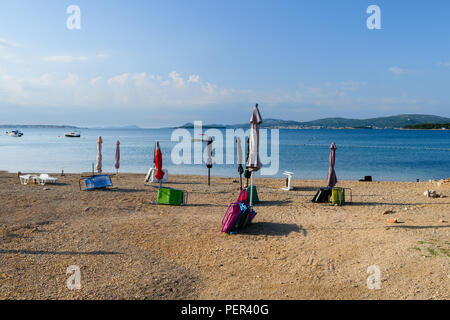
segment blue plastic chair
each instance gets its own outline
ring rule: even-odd
[[[112,186],[111,176],[107,175],[96,175],[98,176],[88,177],[90,178],[81,179],[80,182],[84,180],[86,191],[88,191],[96,189],[101,189]],[[81,183],[79,183],[80,189],[81,191]]]

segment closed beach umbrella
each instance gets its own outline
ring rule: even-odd
[[[213,142],[212,137],[207,137],[207,141],[206,139],[207,145],[207,157],[206,166],[208,169],[208,185],[210,185],[210,170],[212,167],[212,144]]]
[[[100,135],[97,140],[97,158],[96,169],[98,173],[102,173],[102,142],[103,144],[102,138]]]
[[[246,187],[248,187],[249,183],[249,179],[251,175],[251,171],[250,170],[246,168],[244,172],[244,176],[246,179]],[[247,163],[249,158],[249,139],[247,136],[246,141],[246,158],[245,163]]]
[[[251,179],[250,199],[250,206],[252,205],[253,189],[253,173],[259,170],[262,166],[259,154],[259,133],[260,125],[263,121],[258,108],[258,104],[257,103],[253,109],[252,115],[250,119],[251,128],[249,136],[249,148],[248,157],[246,165],[247,169],[251,172],[250,181]]]
[[[335,143],[333,142],[330,147],[329,169],[329,170],[327,182],[327,186],[329,187],[333,187],[336,185],[338,180],[337,179],[334,167],[335,167],[335,152],[337,148]]]
[[[116,143],[115,164],[116,171],[118,174],[118,170],[120,167],[120,143],[118,140]]]
[[[262,123],[262,119],[258,107],[257,103],[253,109],[252,115],[250,119],[251,128],[249,138],[249,152],[247,161],[246,166],[249,170],[255,172],[259,170],[262,166],[259,154],[259,134],[260,124]]]
[[[241,140],[238,136],[236,139],[237,149],[237,158],[238,168],[238,172],[240,176],[240,181],[241,191],[242,189],[242,175],[244,171],[243,166],[243,156],[242,151]]]
[[[162,169],[162,155],[158,141],[155,142],[155,147],[154,162],[156,170],[155,174],[155,178],[161,182],[161,181],[163,178],[165,173],[164,172]]]

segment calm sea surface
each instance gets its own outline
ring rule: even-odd
[[[336,172],[339,180],[353,180],[362,178],[366,175],[370,175],[376,180],[410,181],[446,178],[450,177],[450,130],[422,131],[388,130],[288,130],[280,129],[279,134],[279,169],[275,177],[280,177],[285,170],[294,172],[294,178],[315,179],[326,179],[328,170],[329,146],[333,141],[337,144],[336,159]],[[102,135],[103,143],[103,169],[107,172],[114,172],[114,160],[116,139],[121,141],[121,163],[120,172],[146,173],[153,164],[154,141],[159,139],[163,154],[163,165],[170,173],[207,175],[207,168],[203,165],[184,164],[176,165],[171,161],[171,151],[178,143],[169,141],[173,130],[167,129],[81,129],[82,138],[64,138],[64,129],[21,129],[25,136],[19,138],[9,137],[4,133],[10,129],[0,128],[0,170],[12,172],[58,172],[77,173],[90,171],[96,159],[96,138]],[[237,176],[237,166],[229,164],[215,164],[211,172],[213,176]]]

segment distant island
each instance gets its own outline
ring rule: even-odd
[[[68,125],[13,125],[7,124],[1,125],[0,123],[0,127],[3,128],[52,128],[71,129],[82,129],[82,128],[74,126]]]
[[[269,119],[263,119],[263,123],[261,124],[261,128],[274,129],[276,128],[281,129],[402,129],[408,126],[415,125],[446,123],[450,123],[450,118],[448,118],[432,115],[410,114],[392,116],[366,119],[329,118],[320,119],[311,121],[302,122],[291,120]],[[248,122],[243,124],[224,125],[220,124],[209,124],[203,125],[203,128],[249,128]],[[194,127],[193,123],[188,123],[176,128],[192,128]]]
[[[352,119],[336,117],[334,118],[326,118],[310,121],[303,122],[292,120],[285,120],[268,118],[263,120],[260,128],[273,129],[444,129],[450,129],[450,118],[442,117],[433,115],[411,114],[399,115],[365,119]],[[85,128],[69,125],[17,125],[3,124],[0,128],[50,128],[76,130]],[[205,124],[201,127],[205,129],[211,128],[226,129],[249,128],[249,122],[238,124]],[[145,129],[135,125],[127,125],[123,126],[92,127],[91,129]],[[168,127],[168,129],[183,128],[194,128],[194,123],[187,123],[183,125],[174,127]]]
[[[425,123],[423,124],[408,125],[403,128],[405,129],[409,129],[424,130],[435,130],[450,129],[450,123]]]

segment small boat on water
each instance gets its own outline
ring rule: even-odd
[[[9,132],[6,132],[7,135],[11,137],[22,137],[23,135],[23,133],[18,130],[13,130]]]
[[[69,138],[79,137],[81,136],[80,133],[79,133],[75,131],[73,131],[65,133],[65,137],[71,137]]]

